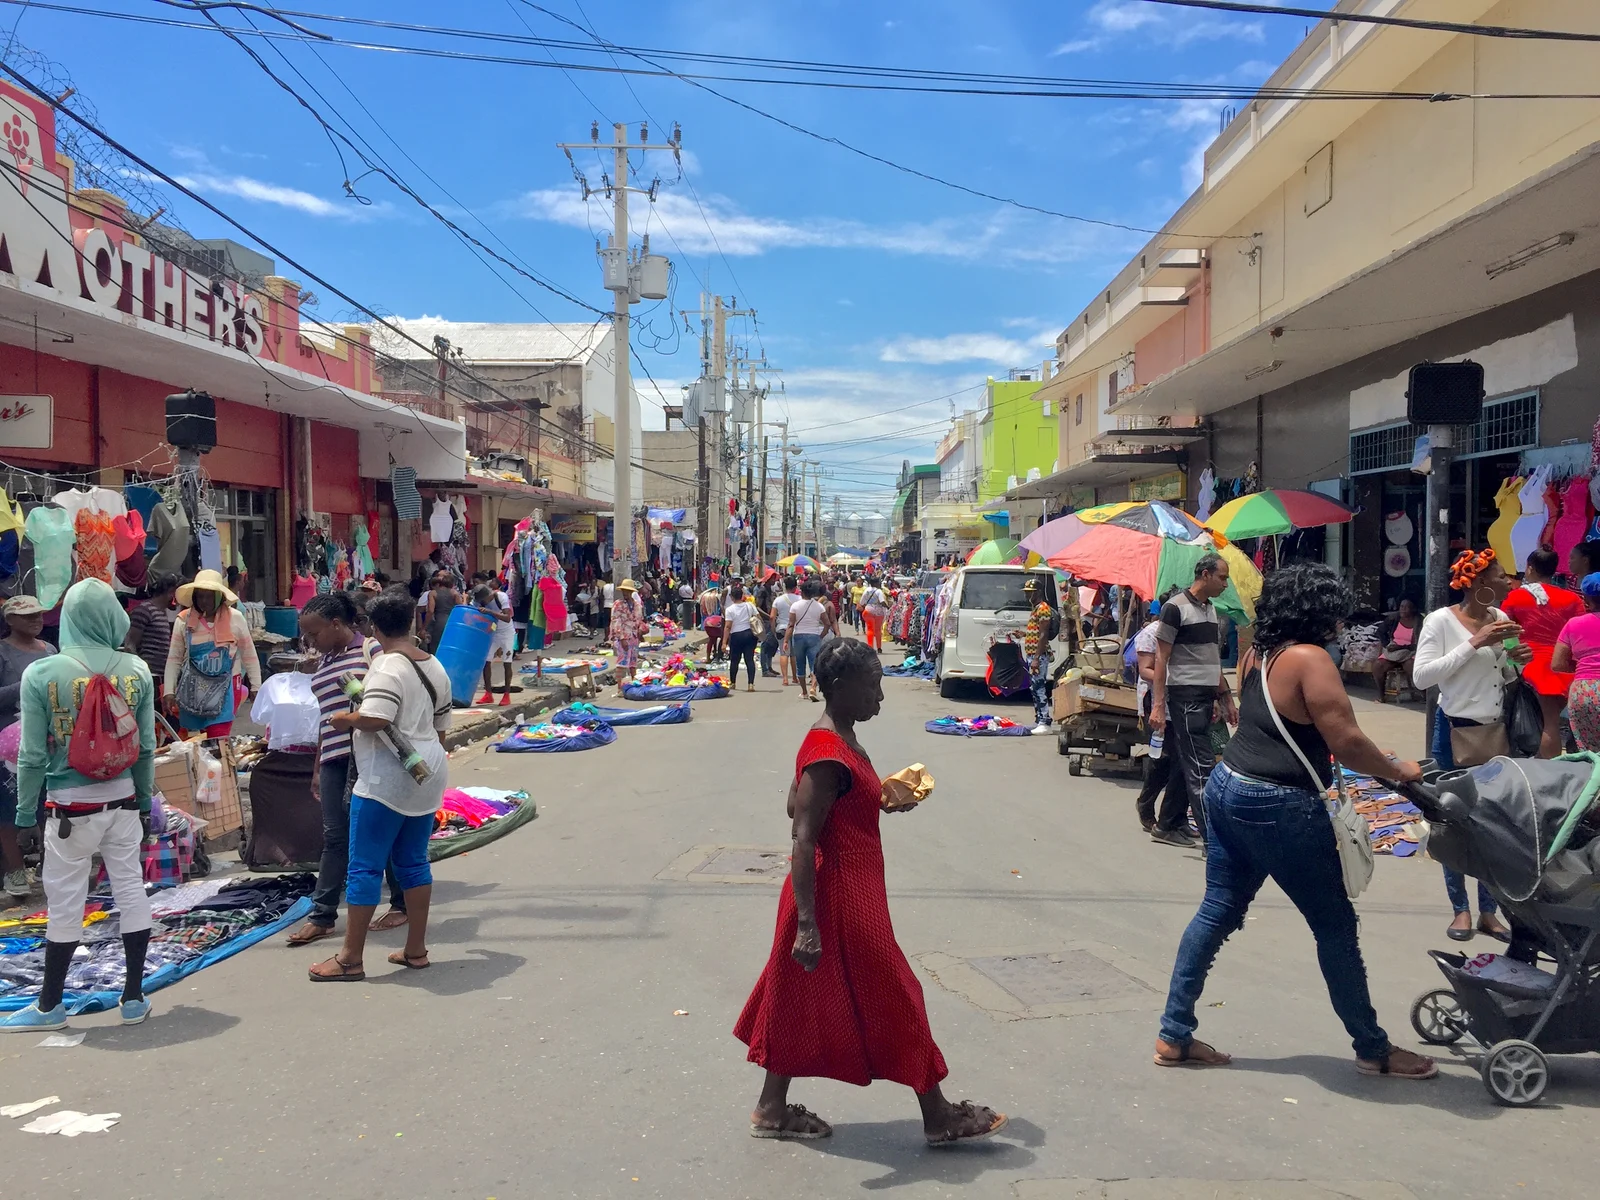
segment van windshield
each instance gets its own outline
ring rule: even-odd
[[[960,609],[990,611],[1013,610],[1029,611],[1037,600],[1031,601],[1024,589],[1029,579],[1040,579],[1045,585],[1044,598],[1053,606],[1057,605],[1054,573],[1013,571],[979,572],[969,570],[965,575],[960,603]]]

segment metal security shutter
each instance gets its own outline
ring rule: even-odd
[[[1517,451],[1539,445],[1539,392],[1533,391],[1485,403],[1480,420],[1473,426],[1457,427],[1455,440],[1458,460]],[[1409,422],[1397,423],[1350,434],[1350,474],[1354,476],[1408,468],[1411,463],[1417,438],[1426,432],[1425,428]]]

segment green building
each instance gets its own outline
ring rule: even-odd
[[[1059,418],[1049,401],[1034,398],[1043,384],[1038,378],[999,382],[991,378],[987,384],[986,408],[980,424],[982,444],[981,468],[978,472],[978,499],[980,504],[1002,497],[1007,491],[1010,476],[1025,482],[1031,468],[1046,476],[1055,473],[1058,456]]]

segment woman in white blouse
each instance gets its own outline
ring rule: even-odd
[[[1532,657],[1530,648],[1515,640],[1521,629],[1497,606],[1510,590],[1510,581],[1492,549],[1479,552],[1464,551],[1451,567],[1451,586],[1462,594],[1461,602],[1430,613],[1422,624],[1413,661],[1413,681],[1418,688],[1438,687],[1438,705],[1431,737],[1431,753],[1440,769],[1448,770],[1485,761],[1480,752],[1467,762],[1457,752],[1452,739],[1482,743],[1494,741],[1493,729],[1501,722],[1505,683]],[[1445,867],[1445,884],[1456,916],[1446,932],[1452,940],[1469,941],[1475,932],[1464,877]],[[1496,915],[1496,902],[1480,881],[1477,931],[1500,940],[1509,940],[1509,931]]]

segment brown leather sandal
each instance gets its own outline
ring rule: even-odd
[[[1231,1056],[1217,1050],[1203,1041],[1194,1040],[1180,1047],[1158,1039],[1156,1052],[1153,1058],[1154,1064],[1164,1067],[1191,1067],[1200,1068],[1226,1066],[1232,1062]],[[1163,1053],[1164,1048],[1177,1053]]]

